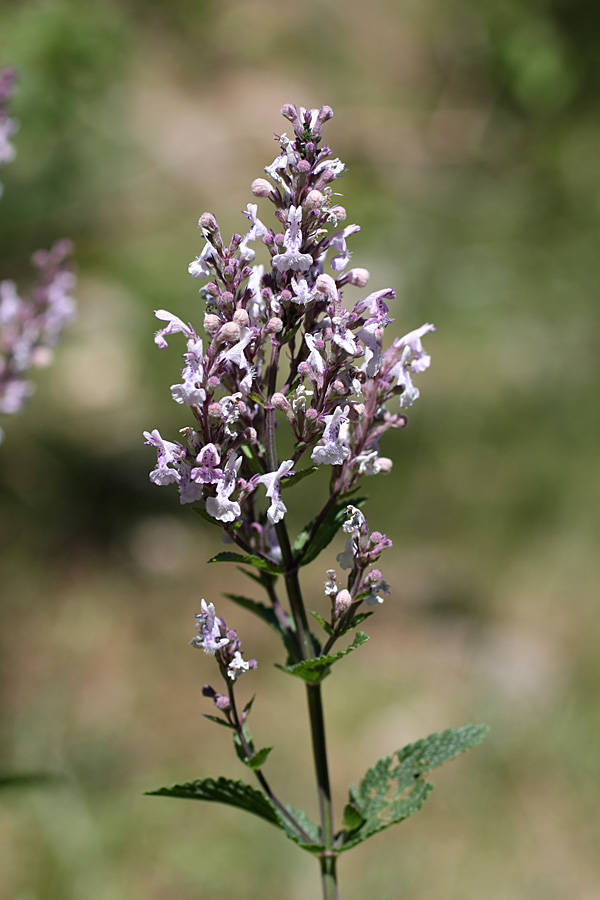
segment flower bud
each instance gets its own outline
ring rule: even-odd
[[[282,301],[286,302],[292,299],[292,294],[288,289],[284,289],[281,291],[280,298]]]
[[[216,419],[223,419],[223,413],[220,405],[217,401],[209,404],[208,411],[209,416]]]
[[[319,209],[322,207],[324,200],[324,195],[320,191],[316,190],[311,190],[306,198],[305,205],[309,210]]]
[[[336,302],[338,299],[338,290],[332,277],[326,274],[321,274],[316,278],[315,286],[318,292],[327,296],[331,302]]]
[[[334,114],[332,108],[327,105],[323,105],[320,109],[318,114],[317,121],[322,124],[332,118]]]
[[[229,291],[223,291],[221,295],[221,302],[224,304],[228,304],[232,303],[234,299],[234,294]]]
[[[346,283],[362,288],[366,286],[370,277],[369,271],[363,268],[353,268],[346,273],[345,278]]]
[[[331,211],[335,217],[339,221],[343,221],[346,219],[347,215],[346,211],[344,207],[338,205],[338,206],[333,207]],[[333,179],[328,179],[331,180]]]
[[[240,334],[240,326],[235,322],[225,322],[219,333],[219,337],[224,340],[231,341],[233,342],[239,340]]]
[[[257,178],[252,182],[251,189],[254,196],[265,198],[272,196],[273,192],[273,188],[267,180],[263,178]]]
[[[219,329],[221,325],[220,319],[217,315],[213,314],[206,314],[204,318],[204,328],[207,334],[212,335],[216,334]]]
[[[207,381],[207,385],[210,390],[213,390],[221,386],[221,381],[218,377],[213,375],[209,377]]]
[[[215,704],[219,710],[226,710],[230,708],[230,701],[228,697],[220,694],[216,694],[214,700]]]
[[[302,159],[296,164],[296,169],[299,173],[303,174],[307,173],[310,169],[310,163],[306,160]]]
[[[242,327],[248,326],[249,321],[249,317],[247,311],[244,309],[237,309],[233,316],[233,321]]]
[[[347,611],[352,604],[352,598],[350,592],[346,589],[342,589],[337,595],[335,601],[335,609],[336,617]]]
[[[269,319],[266,325],[267,332],[274,333],[278,333],[282,330],[283,326],[282,320],[278,317],[274,316]]]
[[[290,404],[284,395],[278,391],[272,395],[271,401],[273,405],[277,409],[284,411],[290,410]]]
[[[217,221],[214,215],[207,212],[202,214],[200,218],[198,223],[198,227],[202,229],[214,233],[218,233],[219,229]]]
[[[235,269],[232,265],[228,265],[223,268],[223,276],[224,280],[228,282],[232,281],[235,276]]]
[[[279,233],[274,236],[274,241],[276,245],[280,247],[283,246],[285,237],[283,233]]]
[[[377,462],[378,468],[380,473],[385,474],[389,473],[392,469],[393,463],[391,459],[383,457],[378,457]]]

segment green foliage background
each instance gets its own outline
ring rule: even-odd
[[[397,334],[432,320],[438,329],[426,344],[434,357],[406,429],[383,448],[395,461],[392,475],[369,481],[368,520],[395,540],[382,568],[394,592],[368,624],[371,639],[325,683],[338,815],[348,790],[379,757],[432,731],[476,720],[493,727],[484,745],[436,777],[441,787],[415,819],[380,836],[341,860],[343,900],[509,900],[596,897],[598,881],[598,608],[598,317],[600,182],[597,175],[600,9],[579,0],[376,0],[367,6],[357,0],[203,0],[108,0],[93,5],[69,0],[0,0],[0,61],[19,68],[17,160],[0,174],[5,189],[0,208],[0,276],[28,283],[30,252],[64,235],[76,241],[80,315],[24,414],[8,421],[0,458],[0,667],[0,771],[60,773],[64,781],[3,790],[0,799],[1,900],[252,900],[314,896],[317,880],[306,859],[264,825],[225,809],[143,797],[143,789],[208,776],[244,777],[224,735],[202,718],[201,685],[213,675],[207,660],[186,647],[201,598],[248,591],[243,579],[204,561],[221,550],[217,532],[146,480],[153,454],[141,444],[144,427],[170,435],[188,422],[168,394],[179,368],[178,350],[159,352],[152,343],[154,308],[165,307],[198,323],[202,310],[186,264],[202,248],[195,221],[206,208],[218,214],[224,233],[242,229],[250,183],[273,158],[282,102],[334,107],[327,140],[350,168],[341,186],[350,218],[364,228],[353,240],[354,262],[372,270],[371,288],[395,286]],[[253,731],[259,744],[276,744],[268,763],[274,786],[296,783],[286,799],[299,806],[313,793],[301,684],[271,669],[282,653],[247,613],[223,600],[219,607],[260,663],[246,690],[257,689]],[[304,569],[319,610],[325,571],[337,552]],[[301,491],[292,521],[298,531],[313,514],[312,491]]]

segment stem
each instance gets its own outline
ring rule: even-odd
[[[320,858],[322,888],[324,900],[337,900],[338,896],[336,872],[336,861],[337,855],[333,850],[333,812],[328,767],[324,720],[321,690],[320,684],[306,684],[315,769],[317,778],[319,806],[325,852]]]
[[[323,900],[337,900],[336,859],[337,855],[333,849],[334,830],[333,825],[333,813],[329,775],[321,688],[320,684],[306,684],[314,764],[316,775],[320,816],[324,848],[324,852],[320,857],[321,877],[323,893]],[[300,640],[303,658],[307,659],[314,658],[315,654],[298,577],[298,564],[294,561],[285,524],[281,522],[276,527],[286,567],[286,586],[290,603]]]
[[[274,792],[260,769],[254,771],[254,772],[261,786],[271,801],[288,820],[299,833],[309,844],[312,843],[312,839],[303,828],[292,813],[287,809]],[[228,691],[230,702],[230,712],[234,727],[239,738],[247,758],[251,759],[254,754],[248,742],[244,733],[243,726],[239,718],[235,701],[234,692],[232,683],[228,683]],[[227,677],[225,670],[224,677]]]

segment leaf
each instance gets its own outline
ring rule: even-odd
[[[261,570],[270,574],[281,574],[284,569],[273,562],[258,556],[249,554],[244,556],[230,551],[225,551],[220,553],[208,560],[209,563],[222,562],[234,562],[240,564],[249,565]]]
[[[221,718],[213,715],[207,714],[201,714],[206,718],[218,724],[230,729],[234,727],[232,724]]]
[[[344,809],[343,818],[343,826],[346,831],[351,831],[355,830],[365,821],[363,815],[359,812],[357,808],[350,803],[347,803]]]
[[[246,761],[246,764],[254,771],[260,770],[265,763],[273,747],[265,747],[253,754],[252,758]]]
[[[64,776],[56,773],[38,773],[33,772],[29,773],[0,773],[0,789],[35,787],[55,782],[57,783],[64,780]]]
[[[303,530],[297,538],[293,546],[296,562],[303,566],[313,561],[332,540],[346,519],[346,509],[349,504],[347,497],[345,497],[330,509],[318,528],[308,545],[311,532],[318,517],[312,520]],[[352,505],[359,507],[366,502],[366,497],[353,499]]]
[[[358,826],[345,825],[340,850],[347,850],[395,823],[402,821],[420,809],[434,786],[421,777],[462,752],[478,745],[485,738],[488,728],[480,725],[467,725],[458,729],[448,729],[441,733],[435,733],[413,744],[408,745],[390,756],[380,759],[365,775],[358,788],[351,784],[349,805],[362,820]]]
[[[162,788],[154,791],[146,792],[149,796],[163,796],[220,803],[242,809],[254,814],[281,828],[278,814],[269,799],[260,791],[243,782],[221,777],[217,779],[208,778],[166,788]]]
[[[225,594],[226,597],[241,607],[255,614],[270,626],[280,637],[289,655],[293,658],[297,652],[292,636],[295,630],[295,626],[286,613],[284,612],[289,628],[287,632],[274,611],[264,604],[241,595]]]
[[[294,473],[294,474],[281,479],[280,484],[281,491],[298,483],[318,470],[319,466],[311,466]]]
[[[341,637],[353,630],[357,627],[368,618],[373,615],[373,612],[358,613],[345,630],[341,632],[338,636]]]
[[[369,639],[368,635],[358,631],[351,645],[347,648],[332,655],[325,656],[321,656],[311,659],[302,661],[292,665],[283,666],[277,665],[281,670],[300,678],[306,682],[313,684],[318,683],[329,674],[330,667],[336,662],[353,651],[363,644]]]
[[[239,606],[251,612],[259,617],[278,633],[282,634],[283,629],[273,609],[264,604],[241,595],[225,594],[226,597]]]
[[[277,812],[280,824],[287,837],[302,848],[314,853],[318,853],[323,851],[321,828],[312,822],[304,810],[297,810],[289,804],[285,807],[298,823],[305,833],[304,836],[285,815],[279,809]],[[311,843],[307,842],[307,837],[310,838]]]
[[[315,611],[309,609],[309,612],[313,617],[321,626],[325,630],[328,635],[332,636],[334,633],[334,631],[330,624],[326,621],[324,617]]]
[[[210,524],[220,528],[222,527],[222,524],[217,520],[211,516],[203,509],[199,507],[192,507],[193,510],[197,515]]]

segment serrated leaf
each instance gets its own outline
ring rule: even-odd
[[[208,560],[209,563],[222,562],[232,562],[251,566],[270,574],[281,574],[283,570],[282,567],[270,561],[258,556],[252,555],[243,555],[228,551],[224,551]]]
[[[318,853],[323,851],[321,828],[311,821],[305,811],[296,809],[290,805],[286,805],[286,808],[303,830],[303,835],[288,818],[279,810],[277,810],[280,825],[288,838],[302,848],[314,853]]]
[[[340,850],[347,850],[395,823],[403,821],[420,808],[433,788],[432,784],[423,779],[424,775],[463,752],[481,743],[487,733],[487,727],[478,725],[468,725],[458,729],[448,729],[441,733],[436,733],[403,748],[390,756],[380,759],[365,775],[358,788],[352,785],[350,789],[350,804],[364,819],[359,828],[343,832]]]
[[[163,796],[211,802],[217,802],[239,808],[254,814],[275,825],[281,827],[278,814],[269,799],[260,791],[243,782],[221,777],[217,779],[208,778],[152,791],[146,793],[151,796]]]
[[[318,622],[328,635],[332,636],[334,633],[334,631],[330,624],[326,621],[324,617],[315,611],[309,610],[310,615]]]
[[[369,640],[369,636],[359,631],[350,646],[344,650],[339,651],[333,655],[321,656],[311,659],[302,661],[292,665],[283,666],[277,665],[281,670],[300,678],[308,683],[315,684],[321,681],[329,672],[330,668],[333,664],[347,655]]]
[[[306,565],[311,562],[327,547],[343,524],[346,518],[346,511],[349,501],[345,496],[341,501],[334,505],[329,511],[319,526],[313,538],[308,543],[311,532],[318,517],[312,520],[299,535],[294,543],[293,548],[296,561],[302,566]],[[367,498],[363,497],[352,500],[352,505],[359,508],[365,503]]]
[[[294,474],[281,479],[280,484],[281,491],[296,484],[305,478],[313,474],[318,470],[319,466],[311,466],[294,473]]]

